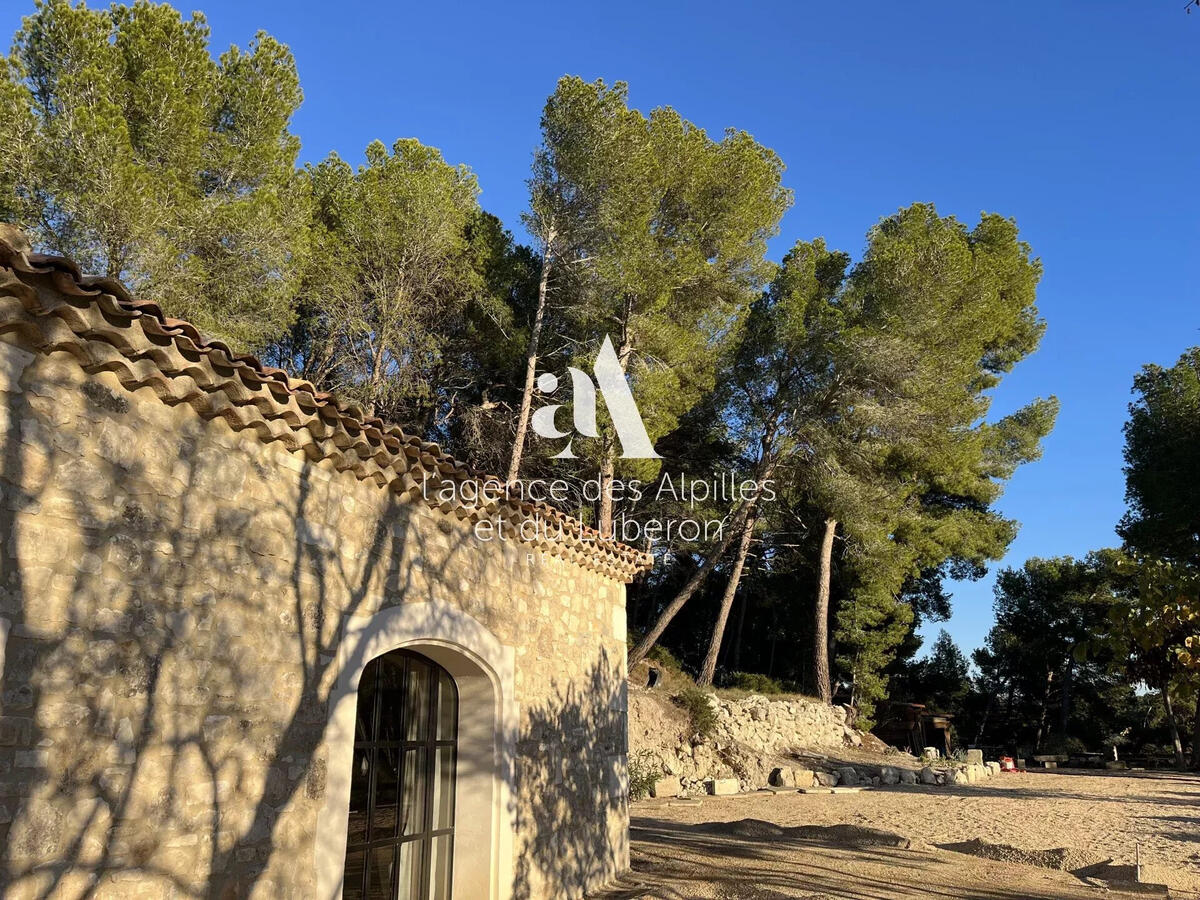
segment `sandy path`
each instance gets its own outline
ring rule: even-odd
[[[756,877],[746,867],[781,864],[779,841],[722,837],[699,824],[758,819],[784,826],[849,824],[892,831],[927,846],[976,839],[1033,850],[1069,847],[1122,866],[1134,863],[1135,842],[1141,845],[1144,880],[1170,884],[1173,896],[1200,898],[1200,777],[1167,773],[1032,773],[1025,775],[1003,775],[975,785],[934,788],[894,787],[853,794],[779,794],[705,799],[700,806],[667,806],[653,802],[633,805],[635,855],[648,870],[683,866],[682,872],[700,872],[706,864],[713,864],[711,889],[730,878],[745,892]],[[945,851],[916,852],[877,848],[849,850],[830,844],[809,861],[818,869],[858,869],[865,885],[907,866],[916,893],[906,893],[895,882],[889,890],[846,893],[846,884],[823,886],[829,879],[817,870],[801,881],[795,848],[782,868],[793,872],[792,888],[832,890],[832,896],[895,897],[908,896],[1019,897],[1036,883],[1040,890],[1024,895],[1044,897],[1091,897],[1098,892],[1070,874],[983,860]],[[706,893],[699,880],[682,897],[800,897],[812,894],[786,892],[777,884],[773,893]],[[1032,879],[1030,884],[1002,893],[1003,878]],[[976,894],[968,891],[962,878],[979,879]],[[930,878],[940,879],[943,887],[932,891]]]

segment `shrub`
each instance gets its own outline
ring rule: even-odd
[[[651,650],[647,657],[649,659],[660,664],[664,668],[678,672],[682,672],[682,664],[673,655],[669,650],[659,645],[655,645]]]
[[[708,693],[696,687],[687,687],[676,698],[682,707],[687,711],[692,729],[697,733],[705,737],[709,736],[715,728],[716,722],[716,715],[709,701]]]
[[[644,748],[633,752],[629,757],[627,763],[629,799],[638,800],[648,797],[659,775],[659,765],[651,750]]]
[[[760,673],[737,672],[732,675],[730,686],[739,689],[761,694],[779,694],[783,692],[783,687],[780,681]]]
[[[651,649],[647,655],[647,659],[658,664],[664,668],[678,672],[682,672],[682,665],[669,650],[660,645],[656,644]],[[627,648],[632,649],[642,637],[641,633],[631,630],[627,634]]]

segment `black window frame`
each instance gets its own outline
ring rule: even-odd
[[[343,883],[343,895],[372,900],[379,894],[369,894],[373,852],[390,847],[392,853],[387,900],[399,897],[400,856],[403,845],[414,844],[419,882],[417,893],[404,900],[428,900],[431,896],[434,840],[445,836],[450,864],[443,896],[451,897],[457,788],[456,779],[460,700],[456,681],[445,668],[422,654],[401,647],[373,659],[364,668],[358,687],[353,765],[360,759],[359,751],[368,752],[364,837],[353,841],[347,833],[346,860],[353,853],[363,853],[362,880],[353,894],[351,885]],[[376,835],[376,803],[379,774],[385,768],[379,764],[380,751],[393,751],[398,755],[394,770],[396,781],[396,813],[390,834]],[[422,811],[421,828],[410,834],[401,834],[403,824],[405,768],[411,756],[417,758],[424,749]],[[380,689],[379,676],[384,666],[403,661],[400,691],[394,691],[398,739],[380,740],[381,724],[384,714],[385,691]],[[411,674],[417,664],[429,670],[427,695],[423,709],[416,711],[425,716],[425,738],[408,740],[408,715],[412,688]],[[450,792],[449,825],[434,828],[438,749],[449,750],[450,777],[442,789]],[[440,686],[443,677],[449,686],[454,708],[450,738],[439,738]],[[371,690],[370,722],[365,735],[362,729],[364,688]],[[351,772],[352,791],[359,774]]]

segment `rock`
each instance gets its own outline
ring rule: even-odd
[[[846,766],[837,768],[838,784],[845,786],[852,786],[859,783],[859,779],[858,774],[853,767]]]
[[[733,795],[739,793],[739,781],[735,778],[710,778],[705,781],[705,786],[708,793],[714,796],[720,796]]]
[[[822,787],[835,787],[838,783],[838,774],[826,772],[815,772],[815,778],[816,784]]]
[[[922,750],[922,755],[929,759],[936,759],[940,758],[940,754],[938,748],[930,746],[932,747],[924,747]]]
[[[999,762],[990,761],[985,764],[989,774],[989,777],[997,775],[1001,772],[1001,766]]]
[[[651,796],[656,798],[677,797],[681,792],[681,782],[679,777],[675,776],[668,776],[656,780],[651,791]]]
[[[880,776],[873,776],[869,779],[872,786],[878,786],[881,784],[881,780]]]
[[[777,767],[771,771],[767,782],[773,787],[798,788],[812,787],[813,782],[813,772],[807,769],[788,767]]]
[[[899,779],[901,784],[908,785],[913,785],[917,783],[917,778],[916,773],[909,769],[905,768],[899,770]]]
[[[885,785],[894,785],[899,783],[900,779],[900,774],[896,768],[889,766],[884,766],[881,771],[880,778],[881,783]]]
[[[952,780],[954,785],[964,785],[969,784],[969,777],[966,770],[961,768],[957,768],[953,770]]]
[[[983,765],[983,754],[982,750],[976,749],[967,749],[966,759],[967,765]]]
[[[935,776],[935,781],[937,785],[943,785],[947,782],[947,777],[945,772],[937,772]]]
[[[920,780],[922,784],[931,785],[938,783],[937,774],[933,768],[929,766],[925,766],[920,773]]]
[[[848,725],[843,727],[843,738],[845,742],[852,746],[860,746],[862,743],[862,738],[860,734]]]

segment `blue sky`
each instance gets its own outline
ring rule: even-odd
[[[869,225],[903,205],[925,200],[970,222],[984,209],[1014,217],[1046,269],[1038,300],[1050,327],[1040,350],[1004,382],[993,409],[1000,415],[1039,395],[1057,394],[1063,411],[1041,461],[1018,472],[1000,506],[1023,526],[1003,566],[1033,555],[1079,554],[1115,542],[1113,527],[1122,513],[1121,434],[1132,376],[1144,362],[1171,363],[1200,336],[1200,14],[1184,15],[1183,0],[1040,0],[995,4],[953,2],[745,3],[467,4],[206,0],[216,50],[265,30],[292,46],[306,98],[294,122],[307,161],[333,150],[356,163],[369,140],[414,136],[478,173],[484,206],[516,229],[542,104],[561,74],[629,81],[634,106],[671,105],[715,135],[730,126],[748,130],[782,156],[796,201],[771,249],[777,259],[795,239],[819,236],[857,256]],[[980,644],[991,623],[992,574],[980,583],[956,585],[950,631],[966,651]],[[5,3],[0,29],[12,33],[33,3]]]

